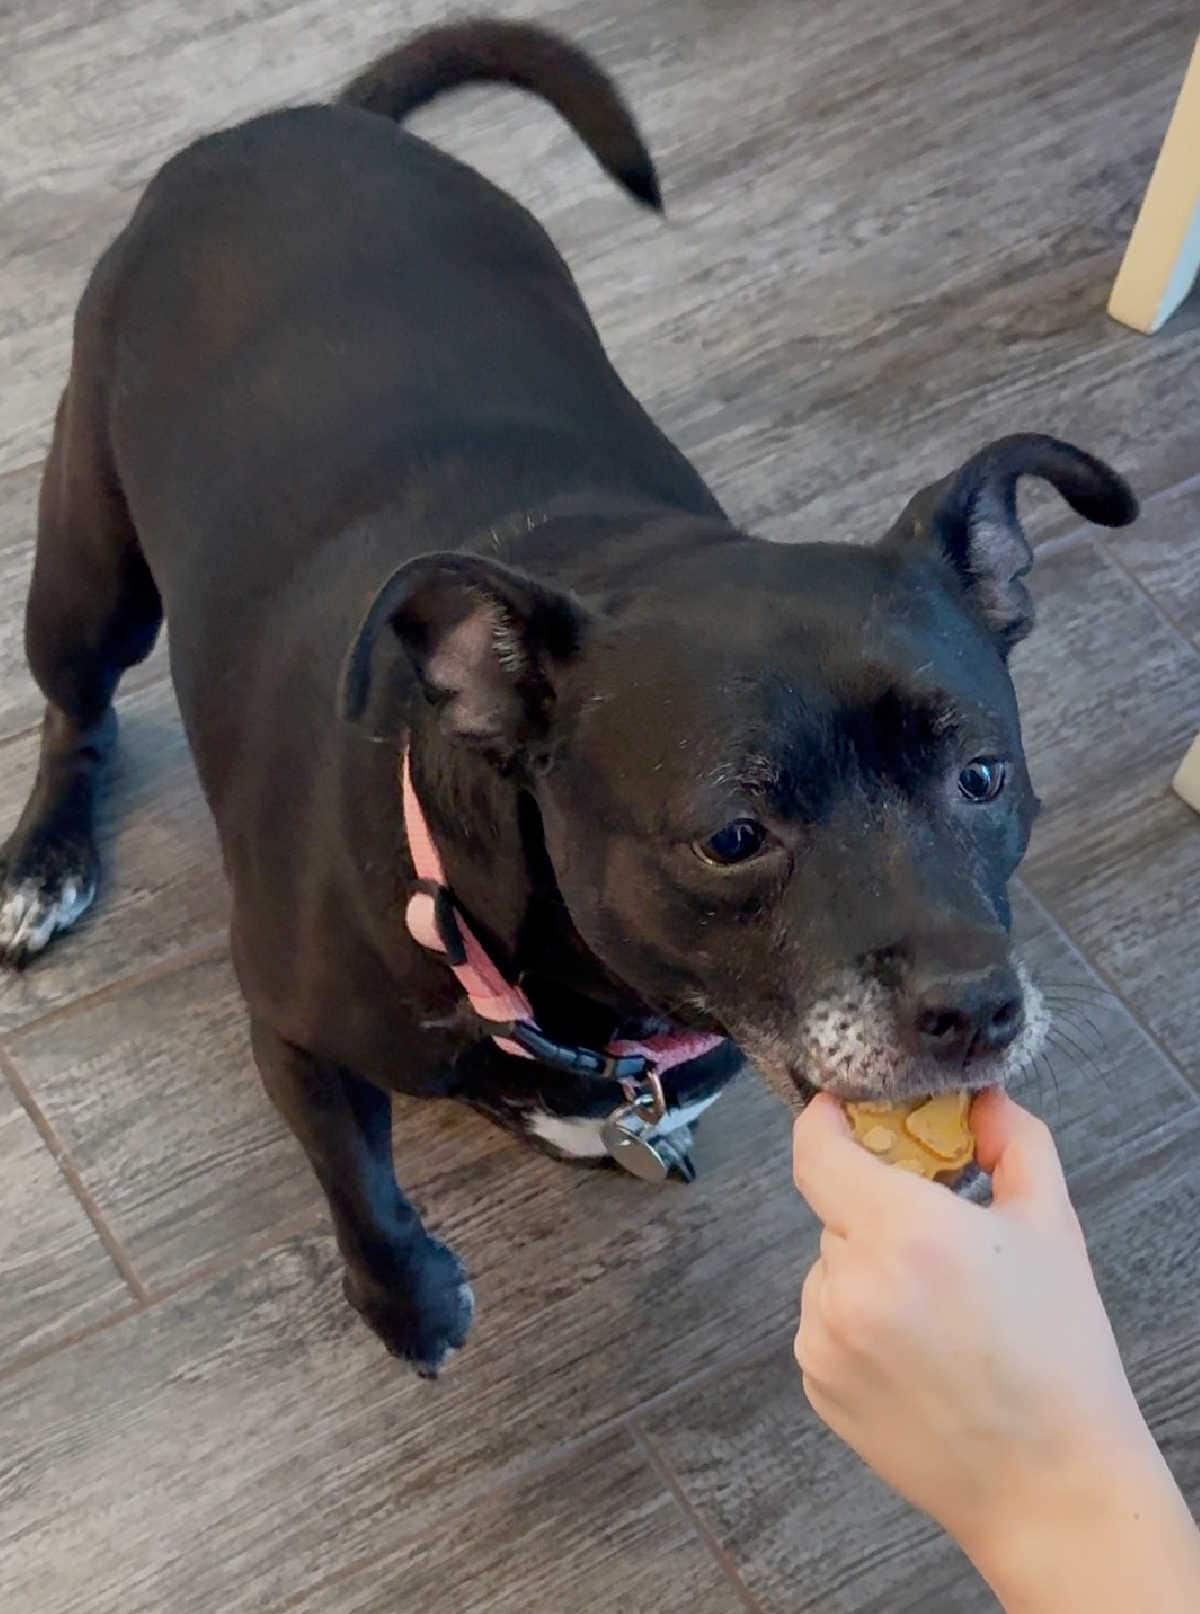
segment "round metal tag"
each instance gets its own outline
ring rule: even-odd
[[[658,1149],[650,1138],[636,1131],[637,1122],[623,1124],[617,1118],[611,1118],[604,1126],[602,1137],[609,1154],[625,1170],[642,1180],[657,1183],[665,1180],[670,1170],[670,1162]]]

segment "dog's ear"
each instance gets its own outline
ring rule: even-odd
[[[991,631],[1003,657],[1033,626],[1033,605],[1025,580],[1033,564],[1033,552],[1017,515],[1016,492],[1019,478],[1028,475],[1047,479],[1080,516],[1097,524],[1116,527],[1129,523],[1137,516],[1137,501],[1125,480],[1103,462],[1080,449],[1049,436],[1031,433],[1004,437],[984,447],[953,474],[923,489],[911,500],[884,541],[884,545],[923,545],[949,561],[971,600]]]
[[[472,555],[441,553],[421,556],[400,567],[383,586],[368,609],[345,661],[341,690],[342,715],[349,721],[363,723],[370,708],[387,699],[386,661],[400,650],[412,666],[424,693],[450,731],[502,761],[510,761],[524,745],[545,735],[554,703],[556,676],[579,650],[586,623],[585,612],[571,597],[548,589],[500,563]]]

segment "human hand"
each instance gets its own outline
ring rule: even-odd
[[[941,1523],[985,1570],[998,1538],[1011,1544],[1050,1494],[1061,1500],[1117,1465],[1158,1459],[1127,1382],[1048,1129],[997,1090],[975,1100],[972,1115],[980,1165],[993,1176],[993,1205],[982,1209],[929,1182],[885,1166],[855,1143],[838,1102],[819,1095],[795,1124],[794,1181],[824,1225],[819,1258],[805,1280],[796,1352],[807,1394],[818,1415],[894,1488]]]

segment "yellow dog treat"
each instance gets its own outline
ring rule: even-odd
[[[968,1121],[971,1094],[960,1090],[896,1106],[875,1102],[849,1102],[844,1106],[857,1140],[863,1147],[887,1163],[930,1180],[951,1181],[974,1159],[975,1143]]]

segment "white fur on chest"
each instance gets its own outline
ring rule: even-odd
[[[608,1117],[562,1117],[543,1112],[533,1112],[527,1118],[528,1131],[569,1159],[602,1159],[608,1154],[602,1135]],[[652,1137],[668,1136],[689,1125],[721,1095],[715,1092],[693,1103],[668,1110],[653,1132]]]

